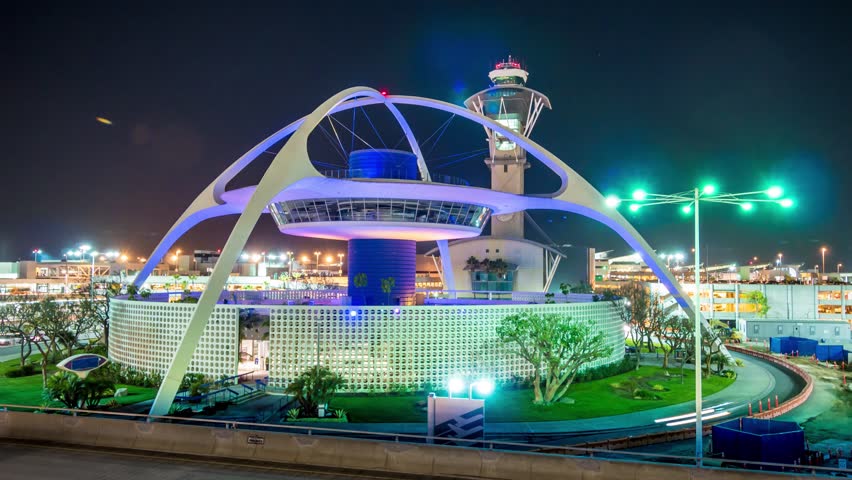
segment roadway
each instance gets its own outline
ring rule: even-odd
[[[2,462],[2,479],[7,480],[53,480],[59,478],[66,480],[144,480],[155,479],[160,480],[187,479],[222,480],[228,479],[245,480],[299,480],[314,479],[331,480],[409,478],[414,479],[423,477],[393,475],[376,472],[357,471],[353,472],[331,471],[305,466],[293,466],[216,458],[178,456],[145,452],[101,450],[53,445],[21,444],[2,441],[0,447]]]

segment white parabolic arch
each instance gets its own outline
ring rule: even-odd
[[[526,208],[559,210],[577,213],[607,225],[622,237],[646,262],[689,316],[694,315],[693,303],[650,246],[620,213],[606,206],[604,197],[588,182],[554,155],[533,141],[480,114],[449,103],[427,98],[408,96],[383,96],[376,90],[366,87],[354,87],[342,91],[328,99],[310,114],[280,130],[245,154],[227,169],[199,195],[181,216],[158,245],[134,281],[134,285],[141,286],[156,265],[178,238],[195,225],[208,218],[231,214],[240,214],[193,313],[150,411],[151,415],[167,415],[200,338],[230,273],[262,213],[277,194],[303,178],[323,176],[312,166],[307,150],[308,137],[326,115],[361,106],[384,103],[402,127],[417,158],[422,177],[427,183],[430,177],[418,145],[406,121],[394,104],[414,105],[441,110],[461,116],[500,133],[534,155],[560,177],[561,187],[549,197],[535,197],[519,195],[519,210]],[[272,161],[244,207],[227,204],[222,198],[227,182],[267,149],[288,135],[292,135]],[[709,330],[709,325],[703,320],[704,329]]]

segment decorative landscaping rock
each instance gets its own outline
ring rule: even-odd
[[[126,397],[128,395],[128,391],[127,388],[120,388],[115,391],[114,398]]]

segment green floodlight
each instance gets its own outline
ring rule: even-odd
[[[771,198],[773,199],[780,198],[783,194],[783,190],[781,187],[777,186],[773,186],[766,190],[766,194]]]
[[[615,208],[619,206],[621,202],[621,201],[617,196],[611,195],[606,197],[605,202],[606,206],[611,208]]]
[[[716,192],[716,188],[713,184],[709,184],[704,186],[702,190],[703,194],[707,195],[711,195],[715,193]]]
[[[642,189],[638,189],[633,192],[632,197],[634,200],[641,201],[646,199],[647,197],[647,192]]]
[[[688,214],[691,213],[691,205],[684,205],[681,209],[681,210],[684,214]]]
[[[637,204],[632,204],[629,206],[629,210],[632,212],[637,212],[641,207],[641,205]]]
[[[783,199],[778,202],[779,205],[784,208],[789,208],[793,206],[795,202],[791,199],[787,198],[788,199]]]
[[[751,211],[753,208],[754,207],[752,203],[750,202],[744,202],[746,203],[741,203],[740,206],[744,211]]]

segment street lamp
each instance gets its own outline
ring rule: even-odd
[[[715,185],[710,184],[703,187],[673,194],[653,194],[640,189],[633,192],[631,199],[622,199],[616,196],[608,196],[605,203],[612,208],[616,208],[622,201],[630,201],[629,210],[634,213],[647,206],[669,204],[680,205],[684,214],[694,213],[694,264],[695,298],[694,302],[695,376],[696,448],[695,455],[700,466],[703,455],[702,389],[701,366],[701,357],[702,345],[701,341],[700,284],[700,237],[699,206],[701,202],[720,203],[739,206],[746,213],[753,211],[757,203],[772,203],[787,208],[794,206],[792,199],[780,199],[784,192],[780,187],[774,186],[766,190],[737,193],[717,193]]]
[[[314,253],[316,257],[316,268],[317,274],[319,271],[319,256],[323,253],[320,251],[315,251]]]
[[[95,259],[99,252],[93,250],[88,253],[91,255],[91,260],[90,283],[90,300],[93,301],[94,297],[94,273]],[[81,249],[82,251],[82,246]]]
[[[842,267],[842,263],[838,263],[837,266],[837,272],[839,275],[840,271],[841,267]]]
[[[825,256],[827,249],[826,247],[822,247],[821,249],[822,257],[822,270],[820,270],[824,273],[826,272],[825,265]]]
[[[778,266],[780,266],[782,262],[783,258],[783,254],[782,253],[778,253],[778,258],[776,262]]]
[[[338,264],[339,268],[339,275],[343,276],[342,275],[342,260],[344,256],[344,254],[342,253],[338,253],[337,255],[339,260]]]
[[[34,261],[37,262],[38,262],[38,255],[43,253],[41,249],[34,249],[32,253],[34,254]]]
[[[477,392],[482,396],[488,396],[494,391],[494,384],[492,380],[484,378],[468,383],[468,399],[472,399],[473,391],[475,387]],[[466,383],[460,378],[451,378],[448,383],[448,397],[453,399],[453,394],[463,392]]]

